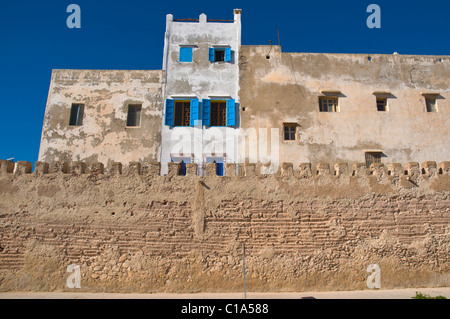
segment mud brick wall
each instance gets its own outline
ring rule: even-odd
[[[178,165],[170,162],[168,175],[160,176],[160,163],[112,163],[106,168],[100,163],[50,163],[36,162],[33,170],[31,163],[0,161],[0,291],[66,291],[67,267],[71,264],[79,264],[81,273],[81,291],[98,292],[210,292],[243,291],[242,244],[246,245],[246,274],[248,291],[289,291],[366,289],[367,265],[375,263],[381,267],[381,287],[450,286],[450,162],[373,165],[369,170],[359,164],[301,164],[297,168],[285,162],[278,174],[261,176],[258,165],[247,164],[243,171],[246,176],[236,176],[235,164],[226,164],[224,176],[215,176],[214,163],[206,169],[206,176],[196,176],[196,164],[188,164],[186,176],[178,176]]]

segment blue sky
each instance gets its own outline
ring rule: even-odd
[[[48,1],[0,0],[0,106],[3,114],[0,118],[0,159],[14,158],[18,160],[37,161],[42,126],[52,69],[161,69],[166,14],[171,13],[176,18],[197,18],[202,13],[213,19],[233,19],[233,8],[242,8],[242,41],[243,45],[278,43],[277,29],[279,28],[282,50],[286,52],[365,53],[391,54],[396,51],[401,54],[450,55],[450,0],[369,0],[268,1],[264,0],[224,1],[212,1],[194,0],[190,1],[108,0],[60,0]],[[369,29],[366,24],[367,17],[366,8],[371,2],[381,7],[381,29]],[[70,29],[66,26],[67,6],[73,3],[81,7],[81,29]]]

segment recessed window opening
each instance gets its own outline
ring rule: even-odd
[[[175,101],[174,112],[174,126],[190,126],[190,101],[177,101],[179,100]]]
[[[69,125],[72,126],[81,126],[83,121],[84,107],[84,105],[82,104],[72,104],[71,109],[70,117],[69,121]]]
[[[295,141],[297,136],[296,135],[297,124],[295,123],[283,123],[283,137],[284,141]]]
[[[365,152],[365,159],[366,167],[369,168],[370,168],[371,164],[376,163],[381,163],[382,152]]]
[[[209,48],[209,56],[208,58],[210,62],[231,62],[231,58],[232,52],[230,47],[215,47],[213,48]]]
[[[388,107],[387,98],[377,97],[376,100],[377,107],[377,111],[382,112],[386,112],[388,111]]]
[[[141,108],[143,107],[140,105],[129,105],[128,107],[127,122],[127,126],[129,127],[133,127],[140,126]]]
[[[215,49],[214,52],[214,58],[215,62],[224,62],[225,60],[225,49]]]
[[[320,97],[319,100],[319,111],[322,112],[339,112],[338,102],[338,98],[336,97]]]
[[[226,126],[226,122],[227,108],[226,101],[211,101],[210,108],[211,106],[210,113],[211,111],[210,125],[213,126]]]
[[[426,108],[427,112],[437,112],[436,99],[437,98],[433,98],[429,97],[425,99],[426,101]]]

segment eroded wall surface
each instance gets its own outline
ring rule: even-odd
[[[445,56],[375,55],[360,54],[282,53],[279,46],[243,46],[241,48],[240,69],[241,128],[259,135],[259,129],[279,129],[279,162],[293,162],[296,168],[301,162],[364,162],[364,151],[383,151],[382,163],[387,163],[430,160],[443,161],[450,156],[450,58]],[[338,91],[340,112],[319,112],[319,96],[324,96],[323,91]],[[297,123],[297,141],[283,141],[282,122]],[[377,112],[375,92],[388,92],[389,112]],[[427,112],[424,93],[436,93],[438,112],[433,113]],[[241,143],[240,151],[244,158],[249,159],[249,146]],[[256,149],[255,143],[251,148]]]
[[[159,176],[160,165],[131,163],[122,167],[117,163],[108,169],[97,163],[86,166],[79,162],[59,166],[60,170],[50,171],[47,163],[38,162],[31,173],[31,163],[0,161],[0,291],[41,291],[70,290],[65,283],[71,273],[65,272],[70,264],[79,265],[81,274],[81,291],[96,292],[210,292],[242,291],[242,243],[246,244],[246,274],[248,291],[302,291],[367,289],[368,264],[378,264],[381,269],[381,288],[450,286],[450,163],[407,163],[403,165],[375,166],[369,171],[362,166],[340,163],[333,165],[322,163],[314,167],[305,164],[300,172],[293,170],[292,164],[283,164],[280,175],[260,175],[255,165],[245,164],[245,176],[234,176],[234,164],[226,164],[226,176],[218,177],[212,164],[207,165],[205,177],[196,176],[196,164],[187,165],[187,176],[177,176],[178,164],[170,163],[167,176]]]
[[[101,162],[105,165],[110,161],[122,161],[126,162],[135,161],[159,161],[161,145],[162,89],[162,71],[95,70],[53,70],[44,120],[39,156],[39,161],[85,161],[86,163]],[[127,113],[129,104],[138,104],[142,105],[140,125],[135,127],[127,127]],[[71,104],[84,104],[84,114],[82,126],[69,126]]]

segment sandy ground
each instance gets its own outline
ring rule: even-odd
[[[265,293],[249,292],[245,295],[247,299],[308,299],[312,298],[319,299],[411,299],[418,292],[432,296],[444,296],[450,299],[450,287],[441,287],[439,288],[418,288],[379,290],[343,291],[323,292],[309,292]],[[149,294],[127,294],[105,293],[63,292],[11,292],[9,293],[0,293],[0,299],[244,299],[244,293],[209,293],[187,294],[169,294],[165,293]]]

